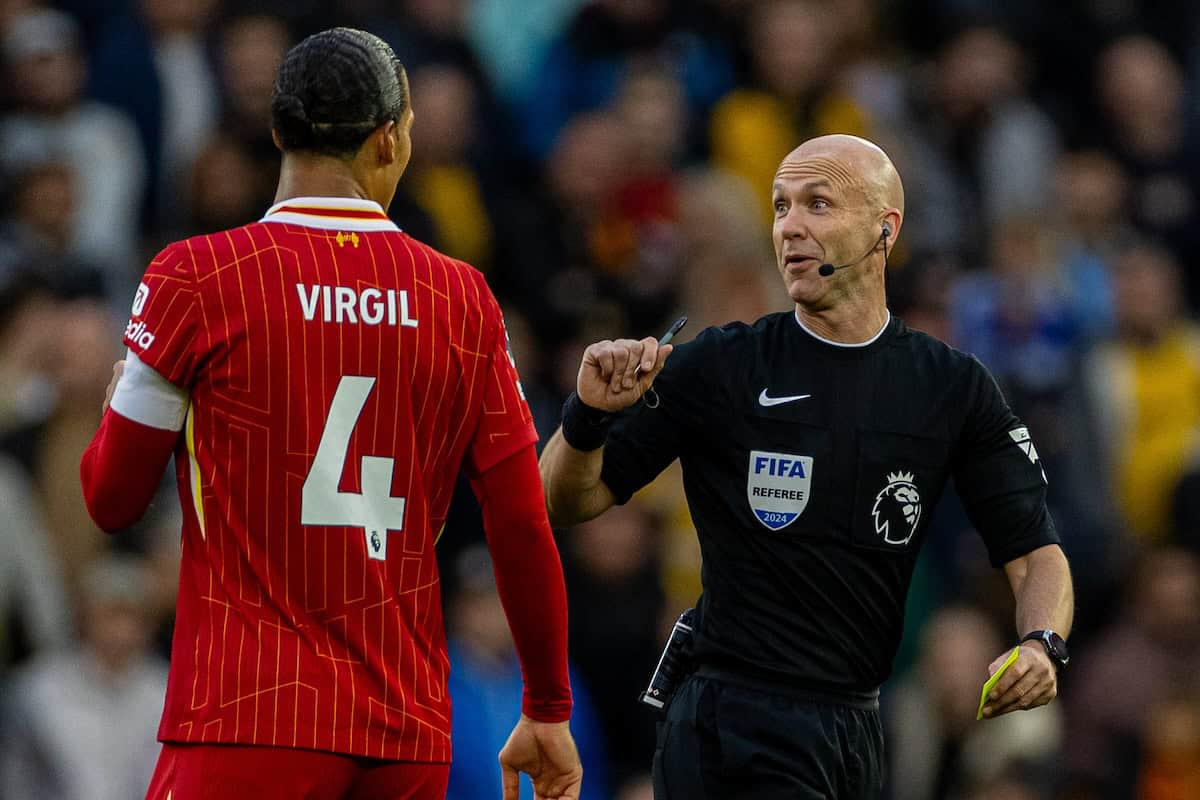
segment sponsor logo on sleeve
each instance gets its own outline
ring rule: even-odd
[[[153,343],[156,336],[148,330],[147,325],[144,321],[130,319],[124,333],[125,338],[132,346],[136,346],[138,350],[145,352]]]
[[[143,311],[150,292],[149,288],[144,282],[140,282],[135,294],[131,310],[131,316],[139,316]]]
[[[757,520],[771,531],[778,531],[794,522],[805,511],[810,495],[813,458],[809,456],[760,451],[750,451],[747,484],[747,495],[750,507]]]
[[[900,471],[886,475],[887,483],[876,496],[872,510],[875,531],[886,543],[899,546],[906,545],[915,534],[920,521],[922,506],[920,493],[914,481],[914,473]]]

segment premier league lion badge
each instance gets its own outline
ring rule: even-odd
[[[875,530],[886,543],[899,546],[907,544],[917,530],[921,514],[921,498],[911,472],[897,472],[887,474],[887,484],[876,496],[872,512]]]

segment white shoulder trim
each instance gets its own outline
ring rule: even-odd
[[[189,404],[189,394],[168,381],[152,368],[144,363],[131,351],[126,352],[123,373],[114,391],[110,405],[114,411],[131,420],[158,429],[177,431],[182,429]]]

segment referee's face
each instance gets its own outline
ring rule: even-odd
[[[797,303],[820,306],[832,288],[847,281],[860,280],[859,270],[851,269],[823,277],[819,272],[820,265],[826,263],[840,266],[861,261],[871,252],[873,218],[862,183],[850,162],[819,152],[809,155],[797,151],[784,160],[776,174],[772,192],[774,212],[773,237],[778,267],[790,297]]]

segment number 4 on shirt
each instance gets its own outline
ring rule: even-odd
[[[372,377],[343,375],[336,390],[313,463],[302,488],[301,523],[307,525],[363,527],[368,557],[379,560],[386,560],[387,535],[389,530],[399,531],[403,529],[405,498],[390,496],[394,459],[386,457],[363,456],[361,460],[361,493],[341,492],[338,488],[346,461],[351,435],[376,380]]]

